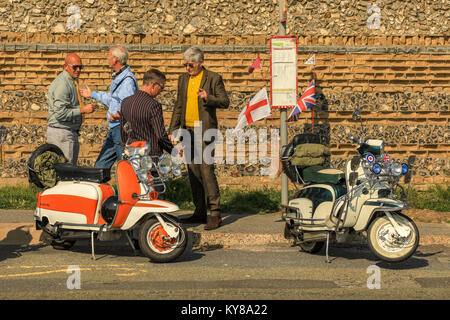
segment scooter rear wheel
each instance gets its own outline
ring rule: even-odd
[[[315,242],[311,241],[312,242],[304,242],[299,244],[299,245],[303,251],[310,253],[315,253],[319,252],[322,248],[324,244],[324,242],[322,241]]]
[[[150,218],[142,225],[139,237],[139,244],[142,252],[154,262],[169,262],[180,256],[185,250],[187,243],[187,233],[185,227],[181,225],[175,225],[171,222],[166,220],[166,223],[172,226],[179,228],[179,233],[177,238],[170,238],[159,221],[155,218]]]
[[[72,240],[73,241],[65,240],[52,240],[51,243],[52,247],[57,250],[68,250],[73,247],[76,241]]]

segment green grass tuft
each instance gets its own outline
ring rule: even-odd
[[[37,202],[36,194],[40,191],[39,189],[32,187],[34,188],[15,186],[9,186],[0,188],[0,209],[18,209],[31,210],[35,209]]]
[[[276,212],[281,210],[281,191],[276,189],[264,188],[253,190],[244,190],[226,187],[220,189],[221,195],[221,206],[224,213],[261,214]],[[413,189],[409,190],[408,199],[408,206],[413,208],[424,209],[446,212],[450,212],[450,185],[435,185],[424,191],[418,191]],[[37,200],[35,194],[41,190],[34,187],[16,186],[0,187],[0,209],[16,209],[33,210],[36,206]],[[181,210],[193,210],[194,208],[190,186],[187,178],[173,180],[166,182],[166,200],[173,202],[179,206]],[[290,190],[289,195],[292,196],[295,190]]]
[[[419,209],[427,209],[444,212],[450,212],[450,185],[442,186],[444,185],[435,185],[424,191],[419,191],[412,189],[409,191],[408,198],[408,206]]]

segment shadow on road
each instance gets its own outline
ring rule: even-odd
[[[419,250],[410,258],[402,262],[389,262],[381,261],[372,253],[367,245],[363,244],[357,244],[353,245],[349,244],[342,244],[330,243],[329,250],[329,259],[332,264],[334,260],[342,258],[349,260],[363,259],[366,260],[371,261],[380,268],[396,270],[403,270],[424,268],[430,265],[427,259],[422,259],[422,257],[427,257],[439,253],[439,252],[428,254],[422,254]],[[318,254],[323,256],[326,261],[326,255],[325,246]]]
[[[30,245],[32,238],[29,232],[23,230],[26,226],[20,226],[15,229],[8,232],[6,238],[0,241],[0,262],[7,259],[20,257],[23,253],[27,252],[36,251],[47,245],[43,244],[36,244]]]
[[[129,244],[127,240],[123,237],[122,239],[113,241],[101,241],[95,240],[94,245],[95,260],[101,260],[108,257],[146,257],[139,249],[135,252]],[[204,255],[193,248],[193,236],[191,231],[188,231],[188,243],[185,250],[182,255],[170,263],[176,263],[196,260],[201,259]],[[85,254],[91,256],[91,245],[90,240],[80,240],[70,249],[68,251]],[[149,262],[153,262],[150,259]]]

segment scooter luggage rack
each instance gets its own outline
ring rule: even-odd
[[[299,180],[299,179],[301,180],[301,184],[303,185],[307,185],[308,183],[305,182],[302,178],[299,172],[298,173],[298,169],[297,166],[294,166],[294,168],[296,172],[297,178],[297,182],[300,183]]]

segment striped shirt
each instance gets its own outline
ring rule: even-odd
[[[150,155],[155,156],[160,156],[164,150],[171,153],[173,146],[169,139],[165,128],[161,104],[147,93],[139,89],[135,94],[126,98],[122,102],[120,124],[122,141],[131,143],[137,141],[148,141],[150,144]],[[124,132],[123,127],[126,122],[130,122],[132,130],[129,136]],[[131,140],[127,141],[128,137]]]

